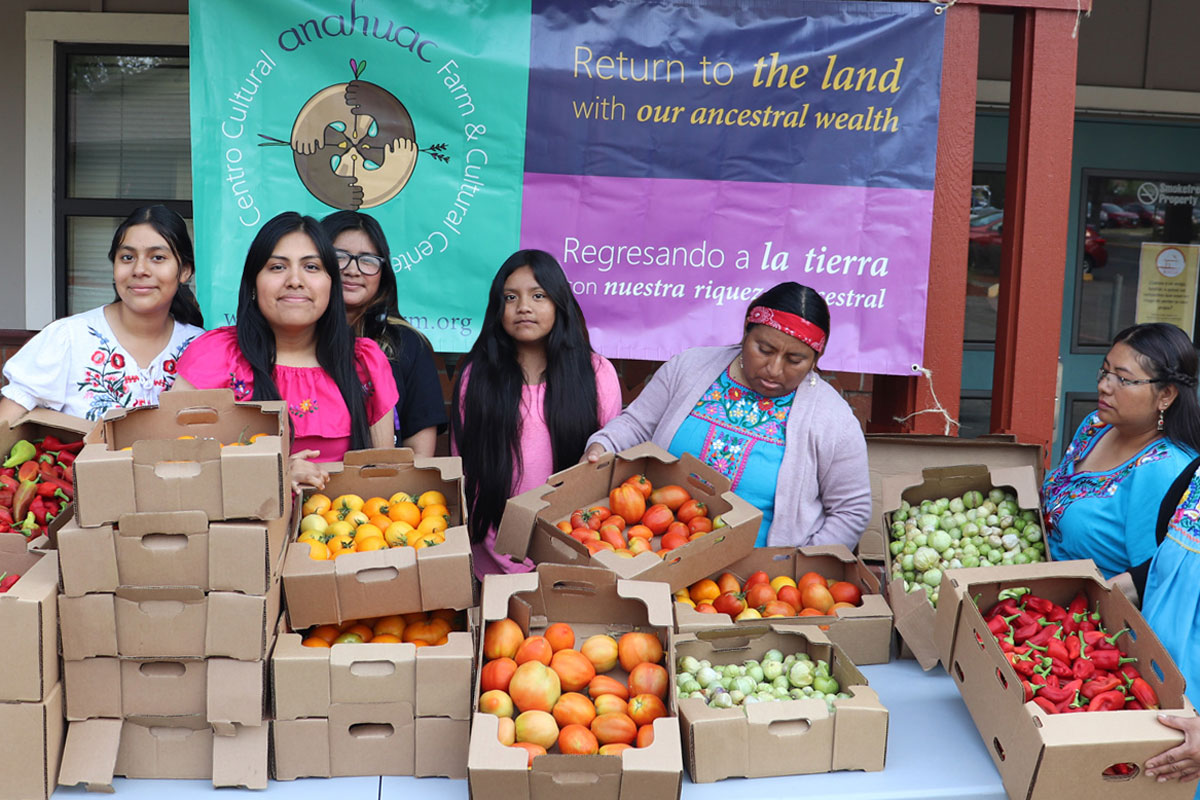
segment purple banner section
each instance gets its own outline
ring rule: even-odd
[[[739,341],[746,308],[756,295],[780,282],[791,281],[810,286],[826,297],[831,313],[831,341],[819,364],[823,369],[885,374],[911,374],[912,365],[922,363],[929,257],[929,235],[913,236],[914,227],[925,230],[932,213],[933,191],[926,190],[795,184],[579,176],[525,173],[521,247],[547,250],[561,262],[586,316],[594,348],[607,357],[664,360],[691,346],[729,344]]]

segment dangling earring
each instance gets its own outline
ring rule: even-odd
[[[1160,432],[1164,430],[1164,410],[1160,407],[1157,423],[1157,430]]]
[[[810,386],[817,386],[817,377],[815,371],[810,371]]]
[[[256,300],[256,289],[252,289],[251,294],[251,300]]]
[[[744,366],[743,359],[741,355],[739,355],[738,360],[738,365],[740,370],[744,373]]]

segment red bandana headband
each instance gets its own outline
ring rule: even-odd
[[[810,345],[818,354],[822,352],[826,341],[825,333],[815,324],[797,315],[763,306],[757,306],[752,309],[747,316],[747,323],[765,324]]]

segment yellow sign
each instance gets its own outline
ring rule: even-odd
[[[1192,336],[1195,318],[1198,275],[1200,271],[1200,245],[1143,243],[1141,247],[1136,316],[1136,323],[1164,322],[1176,325]]]

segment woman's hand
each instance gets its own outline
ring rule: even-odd
[[[1195,780],[1200,774],[1200,716],[1187,717],[1158,714],[1158,721],[1165,726],[1184,732],[1185,738],[1181,744],[1150,759],[1145,764],[1147,775],[1154,777],[1160,782],[1177,779],[1181,781]]]
[[[585,451],[579,462],[581,463],[585,462],[594,463],[606,452],[606,448],[602,445],[598,443],[592,443]]]
[[[302,450],[292,454],[290,461],[292,487],[295,492],[302,493],[307,488],[323,489],[329,476],[327,472],[309,459],[320,455],[320,451],[312,450]]]

